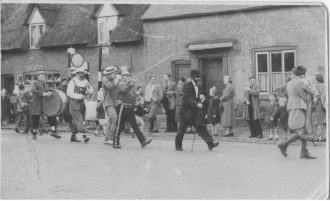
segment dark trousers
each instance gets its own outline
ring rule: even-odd
[[[118,113],[117,121],[117,125],[116,132],[115,132],[113,144],[116,145],[120,144],[120,138],[121,130],[125,128],[125,122],[128,121],[132,128],[140,143],[144,142],[145,140],[145,138],[143,134],[139,128],[136,120],[134,111],[134,107],[132,106],[120,104],[117,107],[117,115]]]
[[[248,110],[249,115],[250,119],[251,120],[247,120],[247,121],[249,125],[251,136],[255,137],[259,136],[263,136],[262,129],[260,123],[258,119],[254,120],[253,109],[252,105],[249,105]]]
[[[32,115],[31,119],[32,121],[32,129],[36,130],[37,129],[39,128],[40,122],[40,115]],[[47,117],[48,124],[51,126],[54,126],[56,130],[57,126],[57,121],[56,116],[51,116],[53,117]]]
[[[165,98],[164,101],[164,109],[166,113],[167,130],[168,131],[172,131],[176,132],[177,130],[177,125],[175,121],[175,107],[174,109],[170,109],[169,107],[169,103],[167,98]]]
[[[187,126],[191,124],[188,122],[192,120],[184,119],[181,121],[180,122],[179,129],[177,135],[175,139],[175,144],[176,148],[182,148],[182,143],[184,135],[186,132]],[[213,141],[212,136],[211,136],[206,128],[206,126],[193,126],[195,127],[197,132],[201,137],[208,145],[213,143]]]

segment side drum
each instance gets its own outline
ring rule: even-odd
[[[47,97],[43,97],[42,102],[42,107],[43,113],[47,116],[57,116],[61,114],[62,114],[65,109],[67,102],[67,97],[65,93],[59,90],[54,89],[50,89],[52,90],[48,90],[53,94],[51,96]]]

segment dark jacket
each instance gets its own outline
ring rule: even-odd
[[[30,91],[33,95],[32,100],[30,107],[30,111],[31,115],[38,115],[42,114],[42,98],[43,94],[46,90],[47,87],[46,86],[45,82],[37,80],[37,81],[32,82]]]
[[[196,98],[196,94],[193,83],[192,82],[188,82],[184,84],[183,89],[182,105],[181,107],[179,117],[180,115],[180,122],[188,121],[189,124],[194,126],[196,125],[197,117],[197,108],[199,93],[197,97]],[[200,92],[200,87],[198,91]]]
[[[118,85],[118,91],[119,99],[120,103],[131,104],[135,104],[135,94],[133,90],[133,86],[125,82],[120,81]]]

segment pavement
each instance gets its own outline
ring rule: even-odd
[[[210,152],[204,142],[197,136],[193,152],[190,152],[193,139],[193,135],[186,135],[183,144],[183,152],[174,151],[174,133],[161,133],[154,135],[152,143],[142,150],[137,140],[124,133],[121,142],[123,148],[118,150],[103,144],[104,138],[89,134],[91,139],[89,143],[70,143],[70,132],[61,132],[62,139],[57,140],[46,134],[38,136],[38,141],[31,140],[31,135],[17,134],[12,129],[1,129],[1,195],[2,199],[184,199],[188,200],[193,199],[324,199],[328,197],[328,186],[327,179],[329,169],[326,164],[327,160],[327,148],[323,146],[314,147],[309,144],[309,151],[317,156],[317,160],[299,160],[300,144],[294,144],[288,148],[288,157],[282,156],[275,144],[265,143],[244,143],[236,139],[225,140],[218,138],[221,143],[219,147]]]

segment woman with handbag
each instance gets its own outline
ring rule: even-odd
[[[235,89],[232,85],[232,80],[230,76],[226,74],[223,79],[224,83],[226,86],[222,93],[222,95],[220,98],[219,113],[220,111],[220,123],[225,129],[225,137],[231,137],[234,135],[233,130],[234,123],[235,119],[234,104]]]

